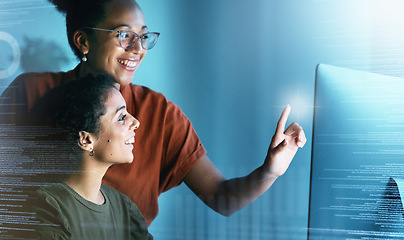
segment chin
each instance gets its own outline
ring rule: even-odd
[[[129,164],[133,162],[133,158],[130,159],[130,160],[123,162]]]
[[[133,74],[129,76],[118,76],[117,75],[116,80],[120,85],[124,86],[128,85],[132,82],[134,74]]]
[[[132,153],[131,156],[126,159],[127,161],[124,162],[126,163],[132,163],[134,161],[134,157]]]

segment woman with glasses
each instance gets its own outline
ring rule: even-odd
[[[147,229],[147,223],[137,207],[129,198],[116,190],[101,183],[102,178],[109,167],[115,164],[130,164],[133,160],[133,153],[135,138],[135,131],[139,126],[139,121],[126,111],[126,104],[122,96],[115,86],[115,80],[109,74],[90,74],[80,79],[69,81],[52,89],[36,102],[31,111],[30,115],[34,121],[36,131],[31,133],[35,140],[37,147],[30,152],[33,160],[32,169],[41,172],[42,180],[46,184],[35,191],[29,204],[36,220],[35,231],[29,235],[38,239],[95,239],[99,240],[122,239],[153,239]],[[53,143],[53,145],[43,144],[44,141]],[[44,154],[37,157],[38,150]]]
[[[69,43],[75,54],[82,62],[73,70],[68,72],[24,74],[14,81],[11,86],[3,95],[3,99],[11,99],[11,104],[4,104],[3,108],[11,106],[3,116],[10,116],[10,121],[19,123],[38,97],[61,83],[98,70],[105,71],[113,76],[119,84],[119,89],[127,104],[128,112],[140,120],[144,127],[137,131],[138,138],[143,140],[137,145],[137,151],[134,151],[134,162],[130,164],[115,165],[109,169],[104,178],[104,183],[113,187],[130,197],[138,206],[150,225],[158,212],[158,198],[160,194],[184,182],[195,194],[211,208],[221,214],[228,216],[252,202],[266,191],[278,177],[286,171],[298,148],[303,146],[306,141],[303,129],[296,123],[292,123],[285,131],[285,124],[291,108],[287,107],[283,113],[263,164],[246,177],[227,180],[207,157],[206,152],[192,126],[179,107],[168,100],[164,96],[149,89],[131,83],[135,72],[148,51],[156,44],[159,33],[149,31],[142,11],[134,0],[50,0],[66,17],[67,32]]]

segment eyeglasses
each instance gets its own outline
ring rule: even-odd
[[[156,32],[150,32],[139,35],[137,33],[130,31],[126,31],[112,30],[96,28],[86,27],[82,28],[103,31],[114,32],[118,33],[119,43],[121,47],[125,49],[132,49],[139,39],[140,39],[141,45],[143,49],[148,50],[152,49],[155,45],[157,42],[160,33]]]

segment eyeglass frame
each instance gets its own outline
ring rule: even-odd
[[[89,27],[82,27],[82,29],[86,29],[97,30],[101,31],[114,32],[120,34],[118,35],[119,43],[120,47],[126,50],[133,48],[139,39],[146,34],[157,34],[157,40],[160,34],[159,32],[148,32],[140,35],[137,33],[132,31],[128,31],[124,30],[124,31],[117,30],[105,29]],[[136,41],[133,44],[133,45],[127,48],[124,48],[121,43],[121,33],[124,33],[122,32],[127,32],[134,33],[136,37]],[[144,47],[142,41],[140,41],[140,43],[141,47],[145,50],[149,50],[153,48],[155,45],[152,47],[148,49]]]

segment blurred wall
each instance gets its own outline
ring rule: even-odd
[[[304,0],[210,1],[192,1],[138,0],[146,16],[146,22],[150,30],[162,32],[156,48],[150,51],[135,75],[134,83],[145,85],[165,94],[168,98],[179,105],[190,119],[208,151],[208,155],[227,178],[248,174],[262,163],[282,109],[289,103],[293,109],[288,122],[297,121],[304,127],[308,140],[306,146],[299,151],[286,174],[278,179],[270,190],[252,204],[229,218],[223,217],[209,209],[184,185],[163,194],[160,198],[160,213],[149,229],[157,239],[306,239],[310,173],[311,138],[315,72],[317,63],[324,63],[384,74],[404,77],[403,17],[404,3],[399,0]],[[63,17],[45,0],[0,1],[0,86],[4,88],[20,73],[28,71],[66,71],[78,64],[67,44]]]

